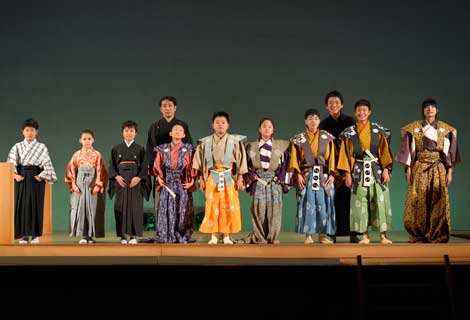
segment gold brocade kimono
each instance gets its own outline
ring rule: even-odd
[[[424,121],[414,121],[401,129],[401,136],[402,142],[396,160],[405,166],[412,168],[412,180],[408,187],[405,207],[404,220],[405,228],[410,236],[410,242],[429,242],[433,243],[448,242],[450,235],[450,208],[446,176],[449,168],[452,168],[461,162],[457,142],[457,130],[444,122],[438,120],[431,123]]]

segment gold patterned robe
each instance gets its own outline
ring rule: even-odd
[[[429,242],[433,243],[448,242],[450,235],[450,209],[446,176],[448,169],[460,163],[460,156],[457,143],[457,133],[456,129],[442,121],[435,121],[431,123],[424,121],[415,121],[401,128],[401,136],[402,142],[396,158],[403,166],[412,168],[412,182],[408,186],[404,217],[405,228],[410,235],[410,242]]]

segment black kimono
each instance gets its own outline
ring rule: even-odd
[[[339,175],[335,177],[335,186],[336,186],[334,199],[336,218],[336,236],[352,236],[350,229],[350,204],[351,190],[345,185],[342,177]],[[336,120],[330,116],[320,122],[319,129],[324,130],[335,136],[336,155],[339,155],[339,149],[341,142],[339,136],[344,129],[354,124],[355,123],[353,118],[344,114],[341,111],[339,118]]]
[[[142,236],[143,232],[143,217],[144,213],[143,206],[143,199],[149,199],[150,190],[151,186],[148,174],[148,167],[145,155],[145,149],[133,141],[129,147],[124,142],[113,147],[111,155],[109,170],[109,180],[110,180],[108,192],[111,199],[116,194],[115,204],[114,206],[116,225],[116,232],[119,237],[134,236]],[[128,188],[133,177],[139,177],[141,182],[132,188]],[[118,175],[122,176],[125,180],[126,186],[122,188],[115,179]]]

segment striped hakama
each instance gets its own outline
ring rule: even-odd
[[[94,237],[96,236],[96,222],[98,213],[97,210],[98,196],[103,194],[98,193],[94,195],[92,194],[95,178],[95,168],[89,167],[79,167],[77,172],[76,183],[81,193],[72,192],[70,196],[70,204],[71,208],[70,213],[70,236],[75,237],[83,236]],[[101,208],[99,214],[104,215],[104,206],[100,206]]]

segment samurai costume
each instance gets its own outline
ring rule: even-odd
[[[291,174],[287,172],[287,166],[289,162],[289,151],[290,142],[271,138],[264,142],[261,138],[257,141],[248,143],[246,146],[248,172],[245,176],[248,185],[247,190],[252,197],[251,208],[253,232],[249,234],[245,242],[250,243],[278,243],[277,237],[280,233],[282,218],[283,193],[287,193],[289,189]]]
[[[334,193],[334,185],[325,186],[325,182],[330,174],[333,174],[335,169],[335,155],[334,136],[323,130],[319,130],[314,134],[307,130],[291,138],[292,145],[289,165],[289,169],[294,175],[294,179],[297,190],[297,201],[296,232],[303,234],[335,234],[336,227],[335,222]],[[300,173],[305,179],[305,187],[300,190],[296,176]]]
[[[359,124],[349,127],[343,131],[339,158],[337,169],[351,174],[352,178],[352,186],[350,208],[350,230],[354,232],[363,233],[367,232],[369,225],[375,231],[385,232],[391,228],[392,217],[392,213],[388,186],[382,184],[382,173],[385,167],[391,172],[393,160],[389,145],[390,133],[388,130],[376,123],[372,123],[368,122],[362,129]]]
[[[194,210],[192,192],[196,190],[194,183],[190,190],[183,188],[183,184],[189,182],[193,179],[191,174],[192,168],[192,154],[193,148],[191,144],[183,143],[176,145],[172,143],[168,143],[156,147],[156,157],[153,166],[153,175],[157,176],[164,180],[166,185],[165,187],[159,186],[157,190],[160,194],[158,205],[159,211],[157,222],[158,242],[165,243],[186,243],[191,239],[192,229],[194,222]]]
[[[205,194],[206,198],[205,209],[205,215],[200,227],[200,231],[204,233],[235,233],[241,231],[241,213],[238,195],[235,186],[238,177],[247,173],[247,162],[245,150],[243,143],[246,138],[245,136],[230,134],[226,133],[223,137],[218,137],[216,134],[200,139],[196,151],[194,155],[192,168],[202,176],[205,182]]]
[[[450,208],[446,176],[448,169],[454,167],[461,162],[457,141],[457,130],[443,121],[434,121],[430,123],[423,121],[415,121],[401,128],[401,147],[395,159],[406,167],[412,167],[412,182],[408,187],[405,206],[404,221],[405,227],[410,236],[410,242],[420,242],[443,243],[448,242],[450,235]]]

